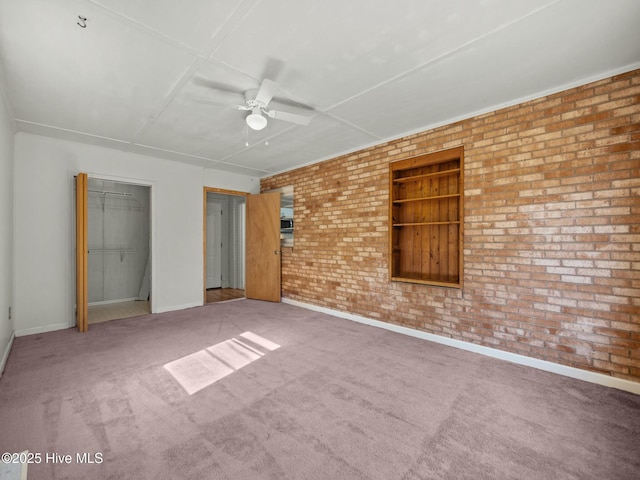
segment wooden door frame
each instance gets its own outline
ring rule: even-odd
[[[244,197],[248,197],[252,193],[246,192],[209,187],[204,187],[203,190],[203,305],[206,305],[207,279],[207,212],[207,193],[215,193],[223,195]]]
[[[146,180],[108,175],[91,172],[81,172],[87,175],[86,181],[88,186],[88,179],[102,180],[141,186],[149,188],[150,202],[149,222],[150,244],[151,267],[150,292],[149,307],[150,313],[157,313],[156,290],[156,261],[155,257],[156,247],[156,233],[155,229],[156,223],[156,182],[151,180]],[[77,304],[78,285],[77,284],[78,279],[77,272],[77,256],[75,274],[76,287],[72,296],[72,305]],[[72,247],[74,250],[73,254],[77,255],[77,232],[73,232],[75,240]],[[69,172],[71,181],[74,189],[77,173]],[[76,193],[74,190],[73,211],[75,216]],[[88,324],[84,326],[84,331],[88,331]],[[88,294],[86,294],[85,298],[88,307]],[[88,316],[85,311],[85,323]],[[74,323],[70,323],[70,327],[74,327]],[[84,226],[88,228],[86,220]],[[74,317],[71,322],[77,321]],[[89,265],[87,260],[85,265]]]
[[[88,247],[87,243],[88,235],[88,174],[81,172],[75,176],[75,225],[76,243],[75,247],[76,253],[76,324],[77,330],[81,333],[88,331]]]

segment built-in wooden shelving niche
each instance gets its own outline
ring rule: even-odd
[[[390,163],[390,191],[389,220],[390,226],[389,259],[391,280],[461,288],[463,279],[463,146]]]

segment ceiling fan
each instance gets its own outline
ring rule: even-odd
[[[269,109],[268,106],[279,88],[278,84],[271,80],[265,78],[262,82],[258,90],[250,90],[245,93],[245,104],[235,107],[239,110],[251,112],[244,118],[248,126],[254,130],[261,130],[266,127],[268,122],[266,117],[306,126],[310,123],[311,117],[296,114],[292,113]]]

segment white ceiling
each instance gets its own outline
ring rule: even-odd
[[[19,130],[96,144],[259,177],[318,161],[511,104],[640,67],[640,0],[625,0],[107,0],[0,0],[0,79],[8,105]],[[264,77],[277,81],[281,88],[270,107],[313,116],[309,126],[298,126],[271,118],[266,131],[247,131],[243,113],[232,106],[244,103],[242,91],[257,88]],[[78,26],[78,16],[86,17],[86,29]]]

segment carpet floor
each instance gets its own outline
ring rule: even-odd
[[[29,465],[29,479],[476,479],[637,479],[640,471],[640,396],[521,366],[288,305],[244,300],[91,325],[89,332],[81,335],[72,329],[16,338],[0,383],[0,452],[29,451],[40,456],[40,462]]]

